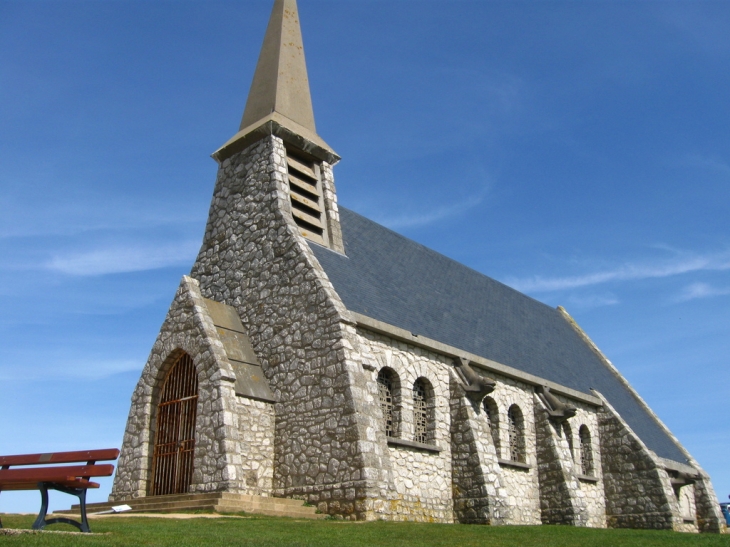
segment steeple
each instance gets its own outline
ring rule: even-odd
[[[263,136],[273,133],[295,147],[331,164],[336,163],[341,158],[317,135],[315,124],[296,0],[275,0],[238,133],[212,155],[216,160],[221,161]]]
[[[263,119],[271,113],[276,112],[307,129],[316,133],[314,118],[296,1],[292,0],[276,0],[271,15],[248,97],[240,128],[243,129]]]

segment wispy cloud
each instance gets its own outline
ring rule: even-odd
[[[730,288],[722,288],[714,287],[706,283],[698,282],[686,286],[675,299],[676,302],[682,302],[697,299],[718,296],[730,295]]]
[[[99,360],[85,358],[78,359],[51,360],[47,358],[36,360],[33,364],[29,363],[22,367],[23,375],[18,375],[18,366],[0,367],[0,381],[7,382],[21,380],[25,382],[37,379],[62,378],[73,378],[85,380],[96,380],[106,378],[122,373],[134,371],[141,371],[145,363],[144,360],[125,359],[111,360],[97,359]],[[43,365],[34,364],[43,363]]]
[[[111,231],[116,232],[170,226],[180,226],[205,223],[204,210],[177,203],[136,203],[120,198],[103,201],[90,198],[70,202],[67,198],[58,198],[53,196],[45,202],[34,196],[0,196],[0,239],[39,237],[71,236],[98,231]]]
[[[185,264],[189,264],[196,254],[201,243],[197,240],[186,241],[156,246],[148,244],[135,246],[123,246],[104,248],[88,251],[56,255],[44,265],[48,269],[73,276],[87,276],[144,271]]]
[[[573,276],[549,277],[535,276],[524,279],[506,279],[507,284],[523,292],[550,292],[597,285],[606,283],[668,277],[692,272],[705,271],[717,271],[730,269],[730,250],[718,253],[703,255],[689,255],[685,253],[668,260],[643,263],[627,263],[611,269]]]
[[[375,215],[376,221],[392,229],[396,229],[423,226],[435,223],[448,218],[455,216],[481,204],[487,194],[488,189],[484,188],[478,193],[458,202],[441,206],[430,210],[410,214],[408,213],[395,216],[379,216]]]

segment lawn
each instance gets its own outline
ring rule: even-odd
[[[75,546],[165,546],[178,547],[229,546],[292,547],[379,547],[383,546],[414,547],[438,546],[461,547],[592,547],[717,546],[730,547],[730,535],[695,535],[661,531],[625,530],[601,530],[554,526],[519,527],[515,526],[494,527],[484,526],[380,522],[355,523],[336,521],[310,521],[268,517],[197,519],[182,520],[122,517],[91,520],[92,532],[105,535],[26,534],[15,536],[0,536],[0,545]],[[30,516],[13,516],[3,515],[2,520],[5,528],[30,528],[34,518]],[[74,530],[64,525],[55,525],[52,530]]]

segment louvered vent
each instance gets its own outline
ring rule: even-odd
[[[319,164],[287,149],[287,161],[292,215],[303,236],[323,245],[326,245],[324,206]]]

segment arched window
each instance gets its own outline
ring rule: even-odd
[[[572,429],[567,419],[563,424],[563,432],[568,445],[569,450],[571,459],[575,460],[574,449],[574,441],[573,436]]]
[[[594,472],[591,438],[590,432],[587,426],[582,425],[579,430],[581,458],[581,473],[588,476],[592,476]]]
[[[198,395],[198,378],[193,361],[188,354],[182,353],[168,372],[163,382],[157,407],[155,442],[153,452],[152,477],[151,491],[153,495],[180,494],[188,493],[193,473],[195,441],[195,430]]]
[[[526,459],[525,449],[524,426],[524,422],[523,415],[519,407],[515,404],[510,407],[508,411],[509,438],[510,460],[517,462],[525,463]]]
[[[483,401],[483,407],[492,438],[498,458],[500,454],[499,421],[499,416],[497,404],[491,397],[485,397]]]
[[[397,374],[391,369],[386,367],[380,370],[377,379],[380,403],[383,416],[383,430],[386,436],[391,437],[396,437],[398,432],[398,410],[399,382]]]
[[[433,390],[429,381],[424,378],[418,378],[413,385],[413,404],[414,426],[414,439],[416,442],[427,443],[433,440],[434,421],[433,412],[434,403]]]

